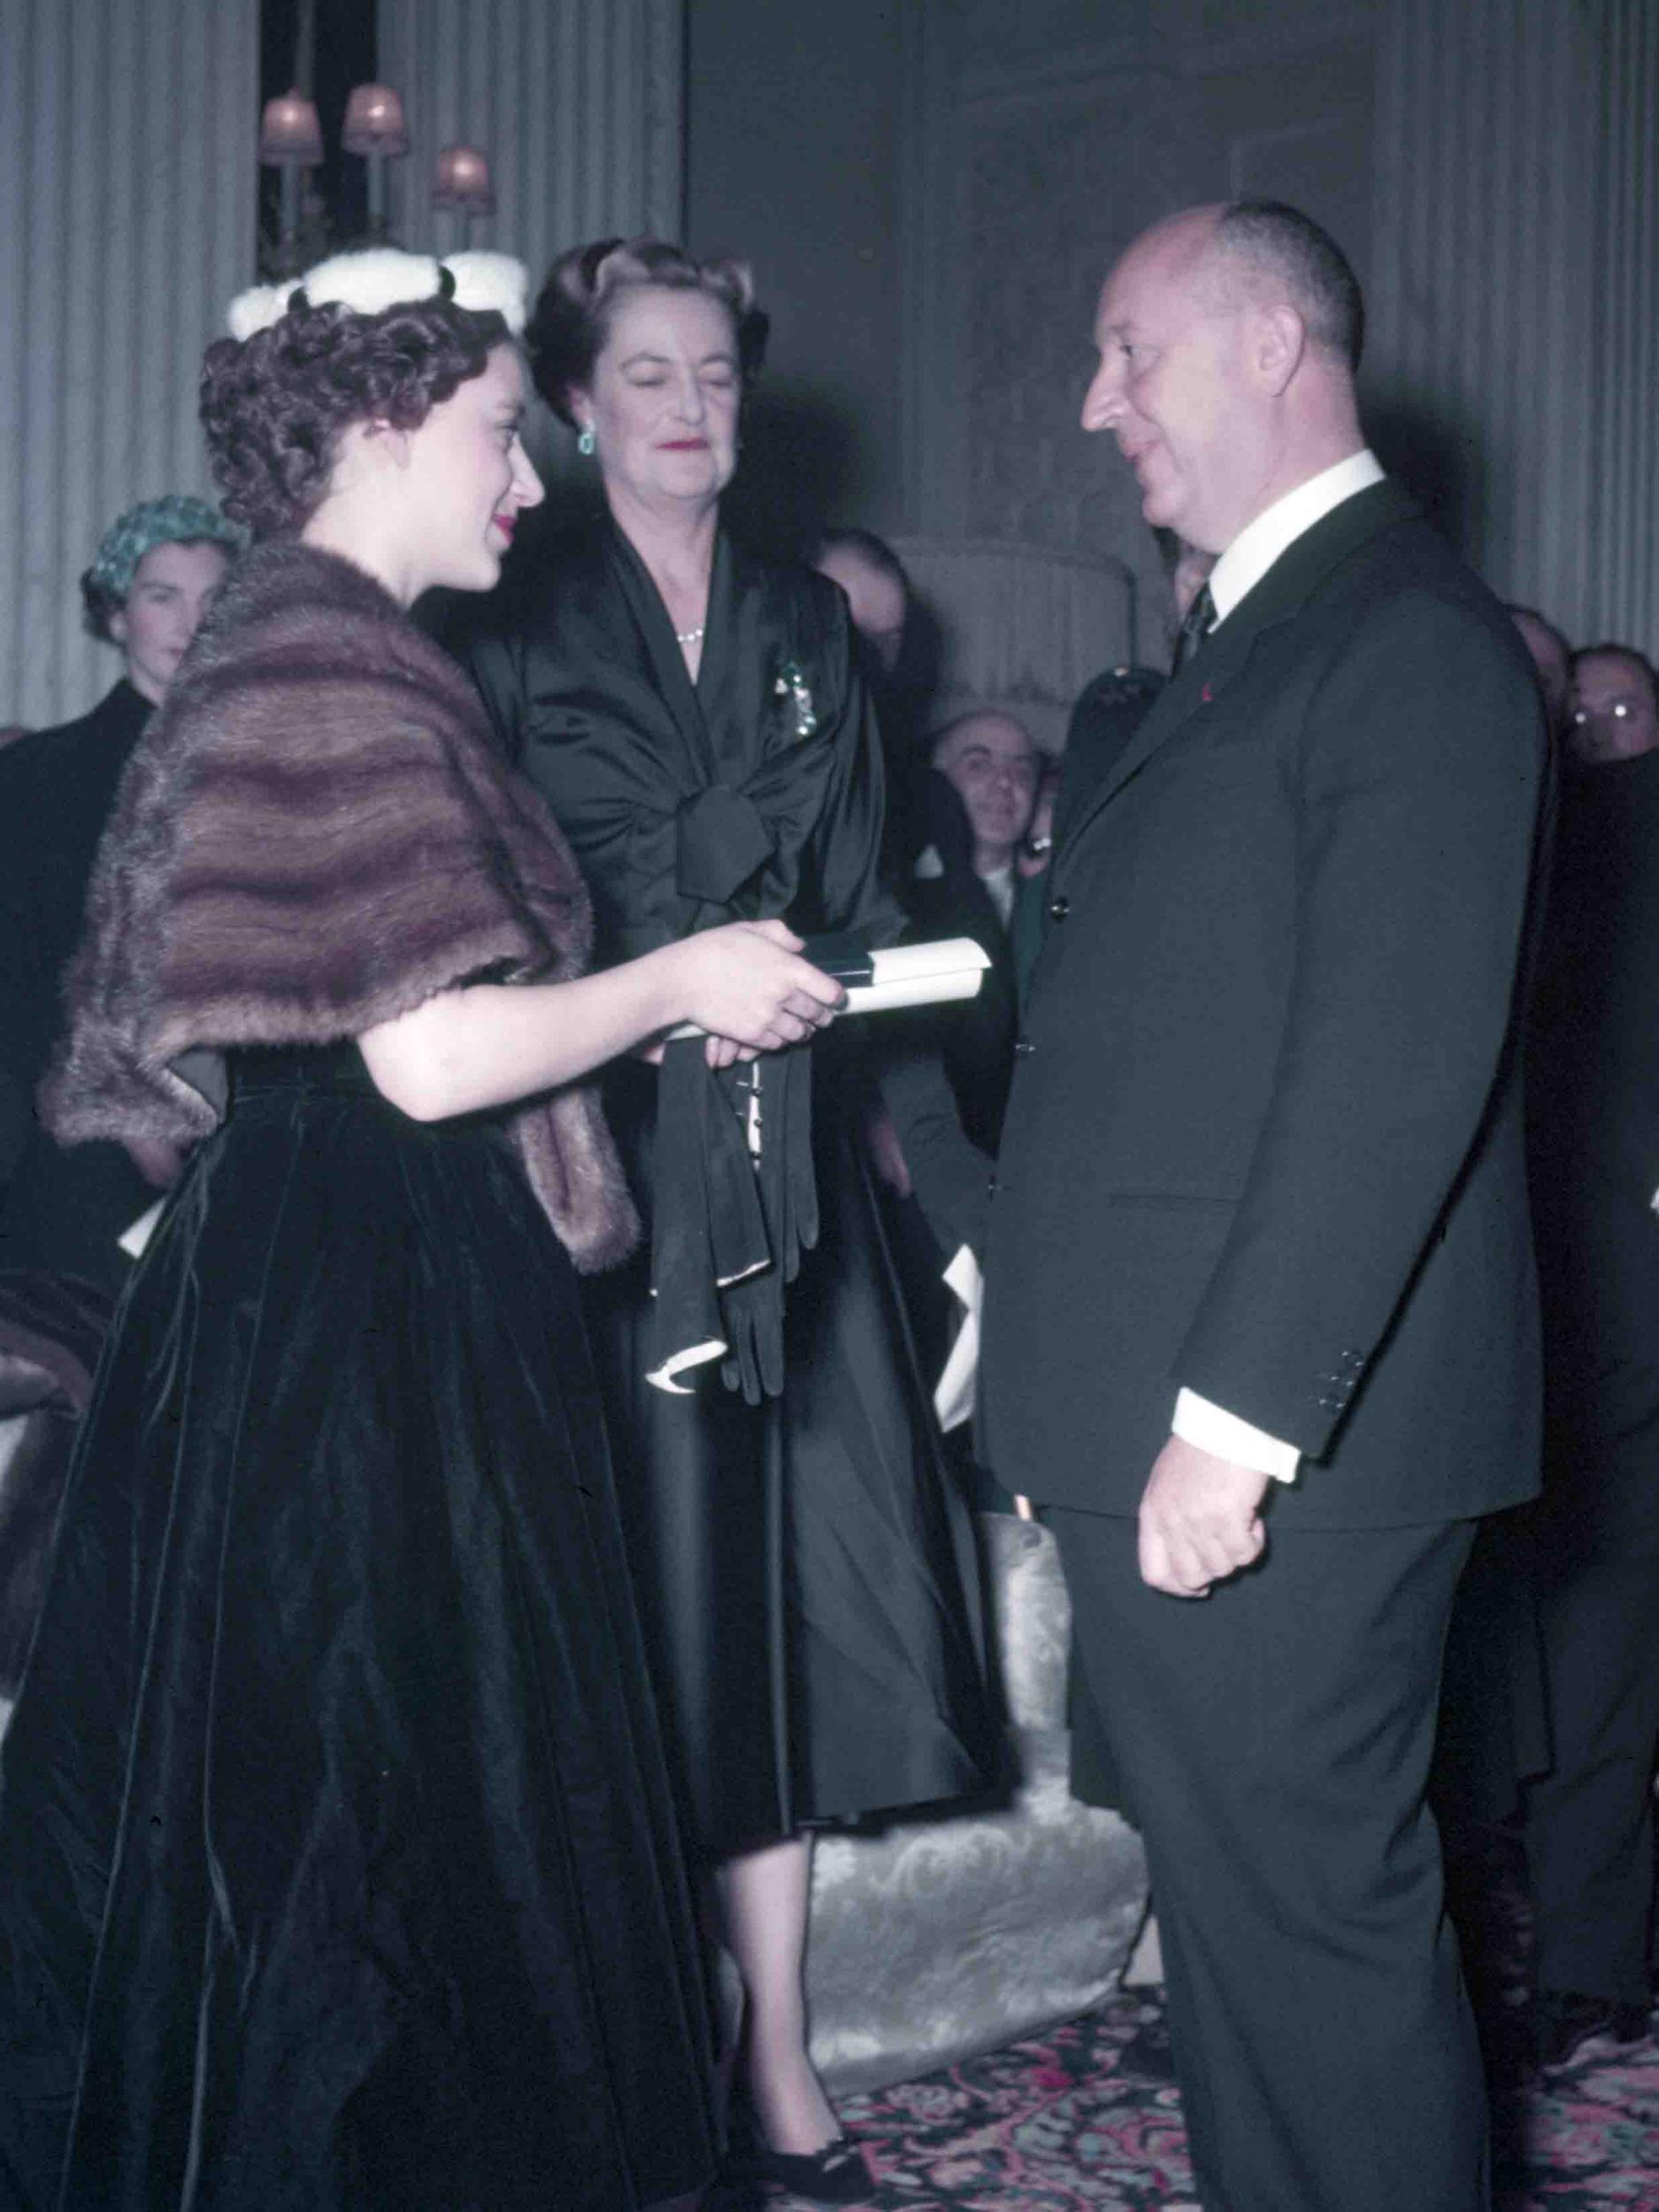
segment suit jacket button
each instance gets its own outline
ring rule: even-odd
[[[1069,912],[1069,898],[1064,894],[1054,898],[1048,904],[1048,915],[1051,921],[1057,924],[1064,921]]]
[[[1019,1056],[1027,1056],[1033,1053],[1035,1048],[1032,1041],[1025,1037],[1018,1038],[1013,1048],[1016,1055]]]

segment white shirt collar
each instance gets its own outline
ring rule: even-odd
[[[1294,542],[1339,504],[1384,480],[1385,472],[1369,449],[1363,449],[1299,485],[1271,505],[1245,527],[1218,557],[1208,580],[1218,626]]]
[[[1010,919],[1016,892],[1014,863],[1010,860],[1003,868],[981,876],[980,880],[1005,927]]]

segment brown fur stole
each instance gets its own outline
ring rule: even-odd
[[[39,1094],[42,1118],[58,1140],[192,1145],[217,1126],[218,1109],[171,1064],[205,1048],[331,1043],[356,1035],[468,979],[564,980],[584,971],[592,942],[589,898],[566,842],[536,794],[502,762],[470,683],[376,583],[347,562],[295,542],[273,542],[254,550],[226,582],[129,767],[91,881],[86,935],[67,980],[67,1033]],[[594,1091],[586,1086],[563,1089],[515,1110],[510,1123],[537,1197],[579,1268],[594,1271],[624,1258],[638,1240],[638,1221]]]

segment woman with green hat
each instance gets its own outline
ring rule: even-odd
[[[42,1269],[75,1275],[118,1292],[130,1266],[117,1240],[150,1205],[168,1163],[152,1158],[141,1168],[120,1145],[97,1144],[65,1154],[36,1125],[32,1099],[61,1025],[61,976],[79,941],[91,865],[127,758],[167,688],[206,605],[242,543],[241,535],[212,504],[173,494],[130,507],[107,531],[81,582],[88,630],[121,650],[125,673],[91,711],[74,721],[19,739],[0,754],[0,1269]]]

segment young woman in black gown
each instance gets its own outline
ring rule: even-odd
[[[728,1371],[663,1388],[664,1310],[643,1263],[618,1273],[590,1305],[617,1445],[619,1494],[681,1802],[716,1878],[726,1939],[746,1985],[745,2076],[766,2146],[761,2169],[823,2199],[863,2193],[863,2162],[844,2147],[806,2051],[802,1974],[812,1825],[983,1790],[997,1758],[981,1666],[976,1565],[967,1522],[942,1473],[858,1131],[864,1028],[841,1024],[813,1051],[761,1063],[760,1164],[783,1151],[791,1189],[803,1157],[820,1218],[815,1248],[772,1252],[774,1284],[798,1261],[768,1365],[765,1324],[725,1308]],[[718,502],[734,465],[740,402],[765,329],[741,268],[698,265],[661,243],[604,242],[564,257],[549,274],[528,334],[538,387],[598,465],[605,518],[524,565],[470,659],[503,743],[549,803],[593,885],[601,963],[680,941],[736,917],[785,916],[801,932],[851,932],[877,945],[897,937],[902,919],[878,879],[883,816],[879,746],[840,590],[813,572],[755,558],[722,529]],[[703,1109],[675,1069],[614,1069],[606,1096],[637,1190],[653,1210],[658,1292],[685,1237],[684,1125]],[[948,1254],[974,1234],[989,1165],[961,1136],[938,1068],[910,1060],[885,1075],[916,1185]]]
[[[587,902],[568,851],[534,795],[502,768],[469,684],[402,612],[426,584],[488,587],[518,514],[541,496],[522,445],[512,264],[380,254],[330,262],[297,293],[239,302],[245,336],[209,353],[203,415],[228,508],[263,539],[222,592],[128,774],[96,874],[67,1043],[43,1097],[59,1135],[201,1139],[120,1309],[63,1509],[48,1601],[0,1763],[0,2202],[7,2212],[614,2212],[695,2189],[713,2165],[698,1948],[624,1562],[574,1274],[626,1250],[635,1222],[595,1104],[573,1079],[679,1021],[720,1034],[711,1059],[805,1037],[839,995],[777,926],[731,930],[582,978]]]

